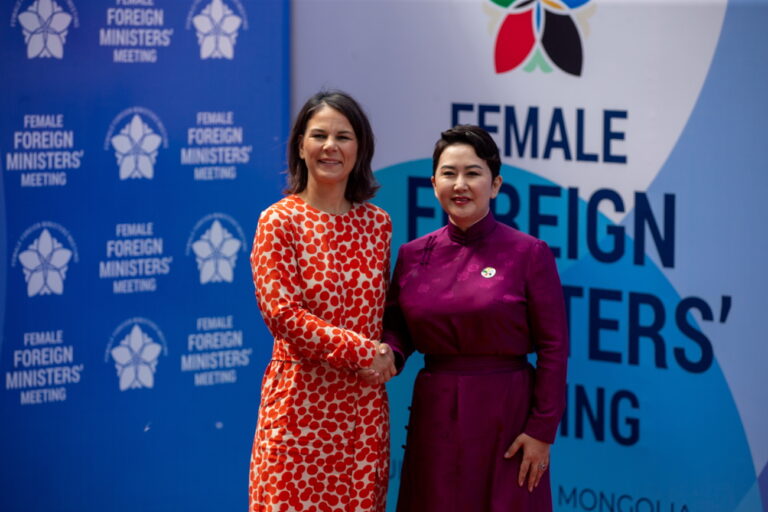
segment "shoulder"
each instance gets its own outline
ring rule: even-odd
[[[372,220],[377,224],[391,226],[391,220],[389,214],[383,209],[369,202],[363,202],[356,207],[355,210],[358,215]]]
[[[406,243],[405,243],[400,246],[399,252],[400,256],[405,256],[410,254],[419,253],[427,246],[434,246],[439,239],[445,236],[446,227],[444,226],[436,230]]]
[[[553,252],[546,242],[528,234],[522,232],[505,224],[499,223],[494,233],[494,243],[499,245],[506,250],[519,256],[526,268],[526,274],[530,276],[537,276],[542,270],[553,269],[557,268]]]
[[[301,206],[290,195],[271,205],[261,212],[258,223],[261,228],[266,228],[270,229],[274,228],[285,227],[291,224],[293,219],[296,215],[302,213],[298,210]]]
[[[512,244],[519,250],[526,251],[536,251],[548,247],[546,242],[503,223],[497,221],[496,228],[492,236],[495,242],[502,242]]]
[[[266,218],[286,218],[302,211],[305,207],[292,196],[287,196],[282,199],[274,203],[262,211],[260,215],[260,220]]]

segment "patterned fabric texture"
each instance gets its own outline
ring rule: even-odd
[[[386,212],[368,203],[355,204],[347,214],[333,215],[315,209],[293,194],[262,212],[250,257],[258,305],[266,324],[274,338],[273,352],[262,382],[258,423],[251,455],[249,497],[251,512],[297,511],[384,512],[388,478],[389,438],[388,405],[384,385],[369,385],[358,377],[356,370],[371,365],[382,333],[383,309],[388,278],[391,223]]]

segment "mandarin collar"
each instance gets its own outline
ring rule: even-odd
[[[482,239],[492,232],[495,228],[497,223],[492,213],[489,211],[485,217],[471,226],[465,231],[463,231],[455,225],[449,222],[447,226],[447,231],[450,239],[455,242],[465,246]]]

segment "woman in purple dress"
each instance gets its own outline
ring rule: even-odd
[[[550,450],[565,404],[565,383],[568,352],[567,325],[562,289],[552,253],[545,243],[495,220],[488,206],[501,187],[499,150],[491,137],[480,127],[464,125],[443,132],[434,149],[432,182],[436,196],[451,222],[439,230],[401,246],[386,306],[384,342],[392,347],[400,369],[414,349],[425,354],[425,366],[416,377],[397,508],[398,512],[552,511],[549,475]],[[527,353],[537,353],[535,368],[527,362]]]

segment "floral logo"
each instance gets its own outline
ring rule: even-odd
[[[581,76],[583,64],[583,49],[580,31],[574,18],[582,25],[581,30],[586,36],[588,32],[587,18],[594,12],[594,4],[590,4],[590,8],[582,8],[592,0],[490,0],[495,4],[507,10],[508,14],[504,18],[497,33],[495,47],[495,73],[504,73],[524,64],[523,70],[530,72],[538,68],[547,73],[552,72],[552,64],[570,75]]]
[[[52,57],[59,59],[63,59],[63,48],[68,30],[72,20],[72,16],[66,12],[53,0],[36,0],[27,10],[19,15],[18,19],[21,26],[27,48],[27,55],[29,59],[35,58]]]
[[[115,154],[119,168],[119,175],[121,180],[132,178],[141,178],[152,179],[154,174],[154,166],[158,149],[162,141],[161,137],[155,133],[142,119],[138,114],[134,114],[130,122],[116,135],[111,138],[111,144],[115,150]]]
[[[193,22],[200,47],[200,59],[219,58],[234,59],[234,47],[239,29],[242,24],[242,18],[238,16],[220,0],[214,0],[201,11],[201,13],[193,17]]]
[[[121,340],[120,344],[111,350],[110,353],[114,361],[119,379],[119,387],[121,391],[142,388],[153,388],[158,358],[162,350],[162,346],[154,341],[140,328],[138,324],[134,324],[129,334]]]
[[[192,244],[200,274],[200,281],[202,285],[211,282],[233,282],[234,277],[233,273],[237,257],[237,253],[241,246],[241,241],[231,235],[221,224],[218,219],[213,221],[211,227],[203,233],[199,240]]]
[[[24,251],[19,254],[19,259],[21,263],[27,287],[28,298],[38,295],[54,294],[62,295],[64,282],[68,265],[73,253],[52,237],[48,229],[44,229],[39,237]]]

